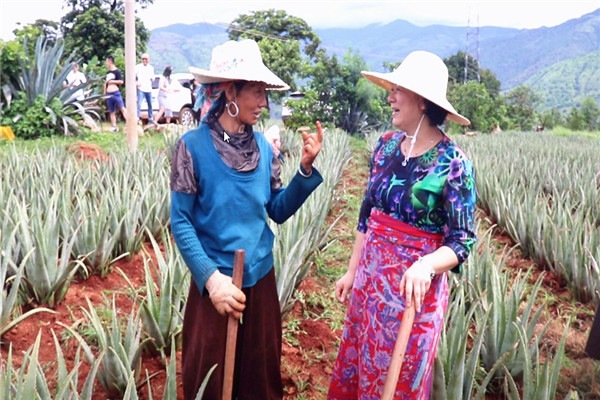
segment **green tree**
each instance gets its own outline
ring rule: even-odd
[[[21,44],[25,38],[32,43],[36,42],[39,36],[44,36],[48,45],[53,45],[60,39],[61,35],[59,24],[54,21],[43,19],[37,19],[34,23],[28,24],[19,29],[15,29],[13,32],[15,35],[15,40]]]
[[[598,129],[598,118],[600,115],[600,109],[595,99],[590,96],[588,96],[583,99],[580,110],[585,124],[587,129],[591,131]]]
[[[366,61],[355,52],[349,50],[341,63],[335,55],[329,56],[323,51],[319,51],[316,55],[316,63],[304,65],[301,76],[307,80],[304,99],[297,101],[291,101],[287,104],[293,109],[294,114],[287,124],[293,127],[300,125],[306,125],[306,116],[310,116],[312,123],[316,120],[326,121],[352,134],[356,134],[366,129],[377,129],[386,123],[389,118],[386,114],[386,92],[367,81],[360,72],[367,69]],[[306,115],[297,115],[301,113]]]
[[[6,42],[0,40],[0,88],[7,84],[13,87],[17,87],[18,83],[18,77],[20,72],[19,57],[23,57],[23,46],[15,40]],[[5,101],[9,102],[6,98]]]
[[[566,124],[568,128],[574,131],[580,131],[586,129],[586,122],[583,114],[578,108],[574,106],[570,111],[566,118]]]
[[[463,84],[469,81],[474,81],[482,83],[485,87],[487,91],[494,95],[499,94],[501,85],[500,82],[492,71],[488,69],[480,68],[478,61],[474,59],[471,55],[466,56],[466,52],[460,51],[458,53],[443,60],[448,68],[450,85]],[[467,75],[465,78],[465,57],[467,61]]]
[[[506,108],[502,96],[492,96],[483,83],[479,83],[475,81],[469,81],[464,84],[452,85],[448,93],[448,98],[460,114],[464,115],[472,122],[468,129],[483,132],[489,132],[497,125],[506,126]]]
[[[318,120],[336,125],[336,109],[339,108],[336,102],[336,90],[343,78],[344,71],[336,55],[328,56],[323,49],[316,54],[316,62],[312,64],[304,64],[300,73],[300,77],[307,80],[307,84],[302,90],[305,94],[303,99],[287,103],[293,109],[293,114],[289,121],[291,127],[298,127],[295,121],[305,121],[305,116],[293,115],[300,112],[312,116],[311,122]]]
[[[77,55],[77,58],[88,61],[97,56],[103,60],[106,55],[113,54],[124,47],[124,2],[117,0],[65,0],[65,5],[70,9],[60,21],[61,30],[65,41],[65,49]],[[150,34],[140,19],[136,17],[136,50],[139,54],[145,51]],[[153,0],[138,0],[137,3],[144,7],[153,3]]]
[[[553,108],[543,111],[540,116],[540,122],[542,126],[548,129],[552,129],[557,126],[563,124],[563,119],[562,115],[558,109]]]
[[[230,39],[235,40],[242,38],[254,39],[259,45],[265,65],[270,69],[293,89],[297,88],[294,80],[299,73],[304,62],[301,52],[300,42],[304,45],[304,52],[308,58],[313,58],[317,54],[320,43],[320,39],[305,21],[299,18],[291,16],[282,10],[269,9],[240,15],[231,23],[227,30]],[[272,97],[281,98],[283,93],[273,93]]]
[[[521,130],[531,130],[535,124],[536,116],[535,106],[539,99],[539,98],[531,88],[525,85],[521,85],[516,87],[506,94],[506,103],[508,107],[508,114],[512,123],[511,127]]]

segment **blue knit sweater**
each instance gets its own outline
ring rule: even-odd
[[[203,124],[198,128],[185,134],[176,146],[171,181],[171,228],[177,246],[199,290],[203,294],[206,281],[217,270],[231,277],[234,252],[238,249],[245,250],[243,287],[253,286],[273,268],[273,256],[272,251],[274,236],[267,223],[267,216],[281,224],[293,214],[322,181],[322,177],[314,167],[310,177],[306,178],[296,174],[287,187],[272,191],[270,182],[273,153],[270,145],[261,133],[253,132],[261,155],[257,168],[249,172],[238,172],[228,167],[215,149],[207,124]]]

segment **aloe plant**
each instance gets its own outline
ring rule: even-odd
[[[477,384],[477,376],[479,356],[484,336],[483,324],[487,321],[482,321],[475,331],[477,332],[476,337],[472,339],[469,334],[473,316],[479,304],[473,301],[467,311],[465,295],[466,290],[463,285],[453,287],[445,322],[445,328],[442,333],[438,347],[435,364],[432,399],[470,399],[474,397],[474,390]],[[466,347],[470,339],[474,340],[470,350]]]
[[[488,268],[494,268],[498,265],[504,265],[506,252],[498,258],[492,242],[493,240],[491,228],[482,233],[479,224],[477,228],[479,239],[470,256],[465,263],[462,273],[458,276],[451,274],[449,304],[434,366],[432,399],[483,399],[488,391],[488,386],[493,379],[496,372],[504,366],[504,362],[512,355],[512,349],[498,357],[492,366],[482,371],[481,362],[483,347],[487,345],[485,341],[492,309],[482,309],[482,301],[488,292],[494,290],[490,280]]]
[[[58,193],[56,192],[47,199],[45,213],[40,210],[28,210],[25,204],[16,203],[16,213],[18,217],[19,225],[18,239],[24,253],[32,253],[25,263],[25,275],[24,286],[26,293],[39,304],[46,304],[52,308],[62,300],[77,270],[83,266],[80,261],[70,259],[71,251],[76,233],[72,232],[71,237],[61,237],[58,204]]]
[[[163,240],[164,254],[154,237],[150,234],[150,240],[156,259],[156,263],[152,262],[149,256],[144,258],[144,266],[146,278],[145,296],[135,295],[140,307],[141,317],[145,334],[151,340],[150,345],[165,357],[164,351],[177,341],[182,329],[183,315],[190,283],[190,277],[184,262],[171,239],[168,231],[164,231],[162,236]],[[130,283],[131,288],[135,291],[134,286]]]
[[[1,183],[0,197],[4,210],[15,210],[0,222],[0,228],[7,232],[15,226],[20,226],[19,239],[9,251],[14,262],[19,263],[24,254],[23,245],[35,246],[37,238],[43,238],[46,246],[38,246],[33,257],[49,260],[54,257],[67,262],[68,257],[58,256],[57,244],[63,244],[70,248],[71,265],[76,264],[80,271],[104,276],[109,272],[114,261],[125,256],[131,257],[138,252],[147,236],[146,229],[156,236],[169,222],[169,165],[167,155],[149,150],[141,150],[134,156],[127,153],[112,155],[108,161],[94,163],[89,167],[82,168],[64,148],[52,147],[45,152],[35,148],[31,153],[21,154],[12,149],[3,155],[0,171]],[[20,236],[29,236],[30,241],[21,240]],[[46,219],[51,219],[55,224],[45,223]],[[45,235],[38,234],[43,228]],[[58,242],[51,246],[53,239]]]
[[[278,225],[269,220],[269,225],[275,234],[274,253],[274,261],[280,305],[283,314],[287,313],[291,307],[291,301],[294,291],[306,274],[312,262],[312,256],[327,245],[329,240],[329,234],[343,215],[338,216],[336,221],[325,228],[325,222],[335,195],[335,189],[350,158],[349,137],[344,133],[336,132],[325,134],[323,150],[319,156],[317,167],[324,179],[323,183],[312,193],[299,210],[282,225]],[[282,167],[282,181],[287,182],[292,179],[297,170],[300,160],[300,153],[289,155]],[[281,138],[287,137],[293,134],[285,130]],[[293,147],[301,150],[301,145]]]
[[[71,327],[63,325],[78,341],[82,347],[90,363],[95,363],[100,358],[101,366],[98,372],[97,377],[101,385],[109,397],[123,396],[133,381],[136,385],[140,377],[141,355],[147,340],[141,340],[142,332],[139,313],[133,308],[128,316],[124,333],[122,329],[113,297],[109,326],[105,326],[92,303],[86,298],[88,306],[83,312],[94,333],[100,353],[98,358],[94,354],[90,346],[82,336]]]
[[[566,323],[561,340],[555,353],[553,359],[549,357],[540,365],[540,361],[539,357],[531,357],[527,348],[527,334],[522,326],[516,326],[520,337],[519,344],[525,357],[524,356],[525,367],[522,388],[518,388],[514,378],[510,374],[506,373],[505,387],[504,391],[507,395],[507,399],[512,400],[554,400],[556,397],[556,389],[558,384],[558,380],[565,350],[565,346],[570,324]],[[539,341],[535,341],[535,346],[540,346]],[[508,372],[506,366],[504,370]]]
[[[110,201],[107,196],[102,196],[98,184],[80,185],[81,190],[72,198],[73,206],[73,216],[68,221],[71,225],[71,229],[80,226],[73,245],[72,254],[73,258],[80,258],[88,268],[85,270],[90,274],[98,274],[104,278],[111,270],[111,265],[123,255],[118,253],[116,249],[121,232],[124,216],[119,220],[113,221],[113,211],[109,205]]]
[[[56,354],[56,367],[54,376],[50,376],[51,372],[39,362],[39,352],[41,340],[41,330],[36,337],[34,344],[25,352],[21,365],[18,369],[13,366],[12,351],[12,346],[9,347],[8,356],[6,362],[0,363],[0,398],[7,399],[14,399],[67,400],[73,399],[92,400],[93,386],[99,363],[92,364],[80,391],[78,387],[80,368],[80,354],[81,346],[77,348],[73,368],[69,370],[59,342],[54,332],[52,332]],[[54,385],[48,385],[48,378],[52,378]]]
[[[176,344],[172,341],[169,361],[166,367],[166,380],[162,400],[169,400],[176,399],[178,395],[177,390],[178,384],[177,386],[176,348]],[[209,380],[217,366],[215,363],[209,370],[207,374],[204,378],[198,391],[195,398],[197,400],[202,400]],[[152,391],[152,387],[149,379],[147,379],[148,395],[148,399],[153,400]]]
[[[79,377],[81,362],[81,346],[78,346],[71,371],[68,370],[66,360],[64,356],[59,342],[53,330],[52,332],[56,353],[56,373],[54,389],[55,393],[52,398],[55,400],[67,400],[75,398],[83,400],[93,400],[93,395],[94,383],[96,378],[101,359],[97,359],[91,366],[90,370],[85,378],[81,389],[79,389]]]
[[[476,321],[488,320],[485,327],[485,339],[481,351],[483,365],[486,371],[490,371],[501,357],[507,353],[512,354],[503,362],[512,376],[519,379],[522,377],[526,357],[537,358],[537,347],[532,346],[525,352],[519,345],[520,338],[518,329],[523,329],[528,344],[532,342],[536,333],[535,328],[544,307],[539,307],[535,312],[536,297],[542,283],[543,275],[540,275],[529,294],[529,298],[526,302],[526,283],[529,274],[519,275],[511,282],[494,268],[490,268],[485,271],[491,273],[491,283],[485,296],[481,298],[483,311],[476,313]],[[538,334],[538,338],[543,336],[548,326],[548,322]],[[502,379],[503,371],[497,371],[497,379]],[[524,303],[524,308],[520,309]]]
[[[40,312],[55,312],[44,307],[38,307],[28,311],[21,315],[17,315],[17,309],[19,305],[19,293],[26,263],[32,251],[26,254],[19,266],[15,265],[10,256],[10,248],[13,246],[17,227],[8,235],[8,239],[4,238],[2,230],[0,230],[0,282],[3,290],[0,296],[0,335],[1,337],[24,320]]]

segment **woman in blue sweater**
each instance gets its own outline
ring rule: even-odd
[[[273,265],[272,249],[274,237],[267,223],[267,217],[281,224],[296,211],[323,179],[312,164],[321,148],[322,132],[317,123],[318,134],[303,134],[304,146],[298,172],[284,189],[280,180],[280,165],[264,135],[253,131],[263,108],[267,106],[266,90],[288,90],[288,86],[263,64],[258,45],[253,40],[230,41],[213,48],[210,70],[189,68],[201,85],[198,97],[203,110],[200,126],[182,136],[174,150],[171,180],[171,227],[177,246],[191,273],[193,279],[184,317],[183,330],[182,379],[186,399],[194,399],[203,380],[212,366],[218,364],[203,395],[207,399],[220,399],[228,315],[242,319],[238,333],[233,389],[234,399],[281,399],[283,394],[280,370],[281,346],[281,317]],[[233,285],[231,278],[234,252],[243,248],[245,256],[242,290]]]

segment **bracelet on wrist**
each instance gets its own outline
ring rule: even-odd
[[[307,178],[311,176],[312,174],[312,168],[310,172],[306,172],[306,170],[300,165],[298,172],[302,177]]]

